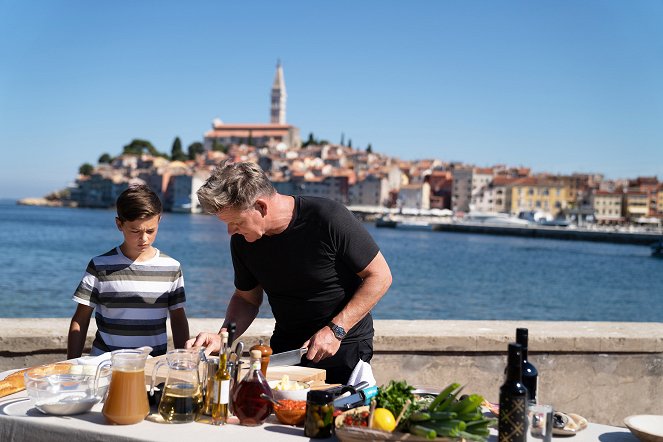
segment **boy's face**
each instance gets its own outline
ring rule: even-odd
[[[122,233],[124,237],[124,242],[128,249],[133,254],[140,254],[148,250],[152,245],[156,238],[160,220],[160,214],[149,218],[138,219],[133,221],[121,221],[116,216],[116,224],[118,228]]]

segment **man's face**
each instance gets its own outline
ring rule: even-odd
[[[264,218],[256,205],[248,209],[242,210],[232,208],[224,209],[217,213],[217,218],[226,224],[229,235],[242,234],[247,242],[253,242],[261,238],[265,232]]]
[[[123,222],[116,218],[116,224],[118,228],[122,233],[124,237],[124,242],[131,253],[135,254],[139,254],[149,249],[155,240],[157,235],[160,218],[159,214],[152,217]]]

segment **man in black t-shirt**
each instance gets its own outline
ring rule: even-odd
[[[345,207],[328,199],[302,196],[294,197],[277,193],[259,166],[253,163],[226,163],[217,167],[197,194],[203,210],[215,215],[228,226],[235,277],[235,291],[228,306],[222,330],[232,322],[236,323],[238,336],[242,334],[256,317],[265,292],[276,322],[275,329],[270,344],[275,354],[305,346],[308,351],[301,364],[326,369],[328,383],[345,383],[359,360],[370,361],[372,354],[373,325],[370,311],[391,285],[391,272],[372,237]],[[187,347],[205,345],[208,352],[220,350],[220,336],[213,333],[202,333],[187,343]]]

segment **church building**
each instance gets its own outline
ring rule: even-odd
[[[227,146],[234,144],[245,144],[258,147],[275,146],[281,143],[285,144],[287,148],[300,148],[301,142],[299,128],[286,123],[286,90],[282,64],[278,61],[275,76],[271,91],[270,123],[224,123],[219,119],[215,119],[212,124],[212,129],[204,134],[204,145],[206,150],[212,150],[216,144]]]

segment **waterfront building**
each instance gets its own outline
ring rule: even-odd
[[[663,183],[660,183],[657,189],[657,209],[656,216],[660,218],[663,218]]]
[[[507,176],[496,176],[474,196],[473,194],[472,203],[473,209],[479,212],[488,213],[509,213],[511,208],[511,185],[519,178],[514,178]]]
[[[656,176],[653,177],[639,177],[629,182],[629,191],[633,190],[637,190],[647,194],[648,206],[648,211],[647,216],[652,217],[657,217],[659,210],[658,198],[659,184]]]
[[[77,187],[71,190],[71,198],[79,207],[90,208],[106,208],[113,207],[118,196],[129,186],[130,178],[118,173],[107,173],[97,172],[87,176],[80,177],[77,181]]]
[[[349,198],[349,178],[347,175],[325,176],[316,176],[311,173],[304,174],[297,173],[291,174],[289,180],[272,180],[272,183],[279,193],[294,195],[302,195],[324,197],[338,202],[344,204],[348,204]]]
[[[560,182],[544,176],[542,177],[527,177],[518,179],[512,183],[511,192],[511,215],[517,215],[521,212],[544,212],[553,216],[557,216],[567,208],[567,193],[568,189]]]
[[[472,168],[458,167],[453,169],[452,205],[452,210],[455,212],[462,212],[466,213],[470,211],[470,207],[472,186]]]
[[[387,179],[374,174],[368,174],[362,179],[356,181],[354,185],[350,187],[349,194],[349,202],[351,205],[366,206],[382,206],[388,199],[388,186]]]
[[[625,216],[630,221],[634,221],[640,218],[647,218],[649,211],[649,192],[630,189],[625,194]]]
[[[613,192],[597,190],[592,195],[592,204],[594,211],[594,216],[597,223],[602,224],[618,224],[624,222],[623,211],[623,203],[624,193],[617,191]]]
[[[483,189],[491,182],[494,176],[494,172],[492,168],[482,168],[476,167],[472,169],[471,184],[471,204],[473,198]]]
[[[430,185],[430,207],[436,209],[451,209],[452,192],[453,184],[453,176],[450,171],[438,170],[433,170],[431,174],[428,177],[428,181]]]
[[[398,198],[400,203],[401,208],[423,209],[426,210],[430,209],[430,185],[428,181],[423,181],[425,182],[403,185],[400,189]]]

